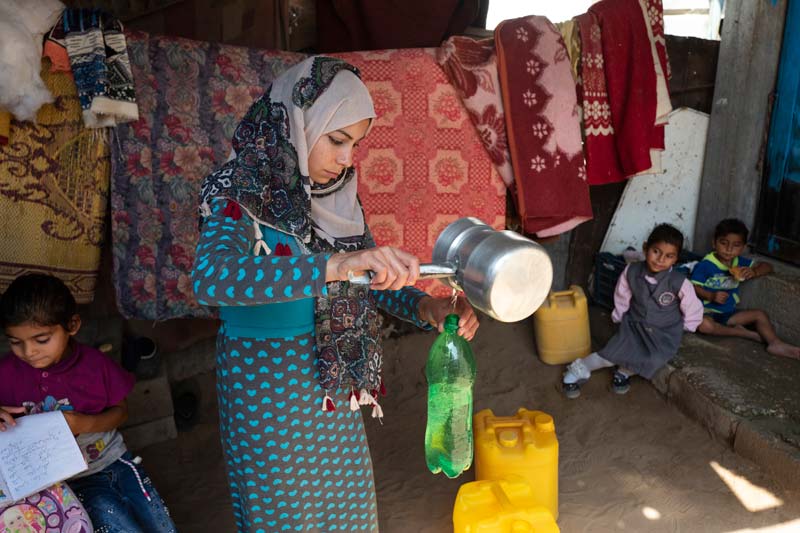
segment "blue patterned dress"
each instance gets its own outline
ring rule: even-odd
[[[329,254],[301,255],[294,238],[260,225],[267,246],[274,251],[279,243],[290,248],[293,256],[253,256],[255,236],[253,223],[245,213],[238,221],[224,215],[225,199],[212,201],[212,215],[206,219],[201,232],[193,275],[195,295],[202,305],[219,306],[222,322],[217,341],[217,390],[220,413],[220,430],[237,528],[242,533],[265,533],[275,531],[378,531],[377,509],[371,461],[360,410],[351,412],[346,399],[349,391],[337,391],[337,410],[321,411],[322,390],[315,362],[314,297],[326,296],[325,270]],[[378,306],[393,315],[426,328],[417,315],[418,302],[425,294],[411,287],[398,291],[374,291]]]

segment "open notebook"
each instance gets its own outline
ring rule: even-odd
[[[15,426],[0,432],[0,507],[15,502],[87,469],[87,465],[62,413],[57,411],[17,418]]]

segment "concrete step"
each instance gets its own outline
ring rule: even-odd
[[[800,491],[800,389],[797,384],[800,373],[800,362],[768,354],[762,345],[745,339],[703,336],[699,334],[685,334],[678,355],[653,378],[652,383],[668,400],[708,430],[711,435],[732,447],[736,452],[757,464],[788,489]],[[590,313],[592,336],[595,349],[602,347],[614,333],[608,312],[592,306]]]
[[[800,287],[800,268],[787,265],[776,261],[770,258],[757,258],[771,263],[776,271],[771,274],[742,284],[740,292],[741,298],[740,307],[744,309],[761,309],[767,312],[780,338],[792,344],[800,345]]]
[[[744,339],[728,338],[709,338],[687,333],[678,355],[654,380],[654,385],[673,403],[688,415],[702,424],[717,438],[729,444],[736,452],[758,464],[789,490],[800,490],[800,409],[800,389],[796,385],[800,370],[798,361],[768,354],[761,345]]]
[[[171,394],[170,384],[168,380],[165,365],[162,364],[158,374],[154,378],[144,380],[138,379],[127,399],[129,417],[123,427],[133,426],[156,419],[172,416],[174,412]]]
[[[128,449],[134,453],[138,450],[150,445],[160,443],[177,437],[177,430],[175,424],[174,416],[169,416],[145,422],[134,426],[127,426],[121,429],[122,434]]]
[[[159,373],[153,378],[145,380],[138,380],[127,399],[129,417],[125,424],[120,428],[129,449],[135,450],[153,444],[177,437],[170,384],[167,377],[166,366],[162,363]]]

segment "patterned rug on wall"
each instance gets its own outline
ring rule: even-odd
[[[363,203],[371,230],[378,244],[397,246],[414,254],[424,262],[430,261],[435,239],[449,223],[464,216],[476,217],[498,229],[505,228],[506,189],[459,96],[436,60],[436,48],[344,53],[336,55],[358,67],[373,98],[378,118],[370,134],[361,144],[356,159],[359,176],[359,195]],[[450,290],[436,280],[422,280],[419,287],[438,295],[448,294]]]
[[[209,315],[195,303],[189,279],[197,237],[197,197],[202,178],[228,158],[231,135],[240,118],[277,75],[305,56],[298,54],[245,48],[128,32],[127,38],[141,116],[139,122],[120,126],[112,181],[114,280],[119,308],[124,317],[156,320]],[[378,244],[400,246],[428,262],[435,238],[447,224],[464,215],[475,216],[500,229],[505,223],[505,189],[455,91],[435,60],[435,48],[337,54],[358,67],[374,99],[378,118],[374,129],[360,146],[356,159],[360,174],[359,191],[372,232]],[[421,288],[444,294],[448,290],[436,281],[424,281]]]
[[[126,318],[158,320],[185,317],[209,317],[210,313],[195,302],[189,280],[198,236],[198,199],[201,181],[228,158],[231,148],[230,139],[239,120],[275,77],[305,56],[298,54],[253,49],[167,37],[153,36],[140,32],[125,32],[140,114],[139,121],[117,127],[119,142],[114,144],[111,192],[114,281],[119,311]]]
[[[109,147],[106,131],[85,129],[74,82],[69,74],[49,72],[49,60],[44,60],[41,76],[55,98],[54,103],[43,106],[38,112],[36,123],[12,121],[8,145],[0,145],[0,241],[0,293],[20,274],[35,272],[49,273],[63,279],[79,303],[90,303],[93,298],[97,279],[104,234],[109,185]]]

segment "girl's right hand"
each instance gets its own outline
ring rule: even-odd
[[[364,275],[366,271],[373,271],[371,288],[378,290],[398,290],[405,286],[415,284],[419,276],[419,261],[417,257],[400,249],[389,246],[381,246],[363,250],[333,254],[327,263],[326,274],[326,281],[346,281],[352,276]]]
[[[13,427],[16,423],[12,415],[15,414],[25,414],[25,407],[16,407],[2,406],[0,409],[0,431],[5,431],[9,427]]]

